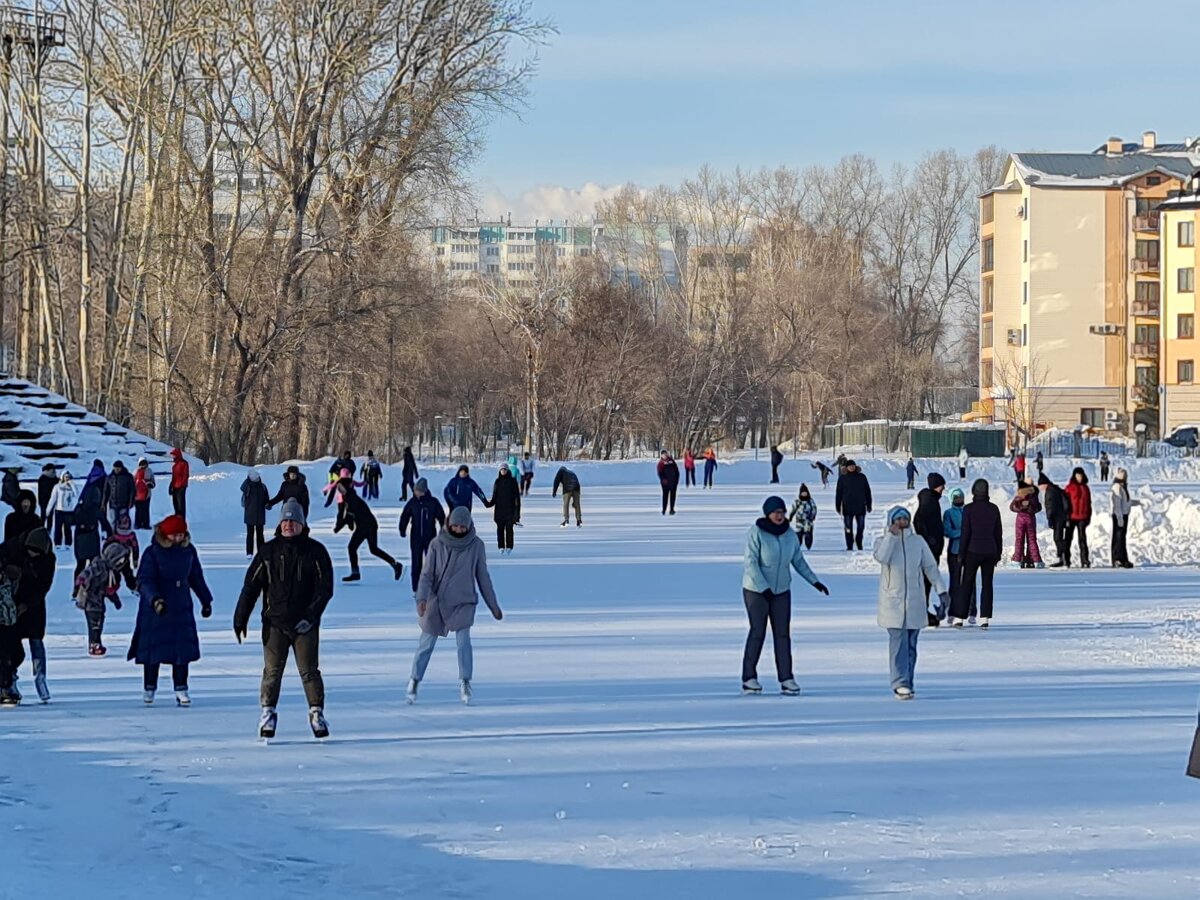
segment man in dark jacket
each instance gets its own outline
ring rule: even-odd
[[[419,477],[414,485],[413,497],[406,504],[400,517],[399,528],[401,537],[405,537],[410,527],[410,566],[411,580],[415,599],[426,551],[437,534],[439,526],[445,527],[446,514],[439,500],[430,493],[427,480]]]
[[[239,643],[246,637],[251,613],[259,597],[263,597],[262,622],[264,669],[260,693],[262,712],[259,735],[263,738],[273,738],[276,730],[276,710],[283,672],[290,651],[294,656],[309,707],[309,721],[315,737],[328,737],[328,726],[324,718],[324,684],[319,668],[319,633],[320,619],[334,593],[332,563],[326,548],[310,536],[300,504],[294,498],[284,502],[275,538],[261,547],[249,567],[234,615],[234,632]]]
[[[498,547],[502,555],[511,554],[514,544],[514,524],[519,521],[521,505],[520,484],[509,469],[507,464],[501,464],[498,475],[495,481],[490,501],[497,530]]]
[[[972,486],[973,501],[964,509],[960,542],[960,557],[962,572],[958,594],[953,598],[950,624],[961,627],[968,615],[970,602],[975,590],[976,573],[981,573],[980,612],[979,623],[984,629],[989,626],[993,608],[993,571],[1003,556],[1003,532],[999,508],[989,500],[989,483],[983,479],[977,479]]]
[[[404,566],[378,546],[378,522],[364,499],[356,493],[351,477],[344,477],[338,481],[326,502],[327,507],[336,497],[340,497],[334,533],[338,533],[342,528],[348,527],[353,533],[347,548],[352,572],[341,580],[345,582],[356,582],[361,580],[358,553],[359,546],[366,543],[371,554],[384,561],[392,568],[395,580],[400,580]]]
[[[1066,493],[1051,481],[1047,475],[1043,474],[1038,477],[1038,484],[1043,492],[1043,507],[1046,513],[1047,521],[1052,529],[1055,548],[1058,559],[1051,567],[1064,567],[1068,565],[1069,552],[1068,533],[1070,518],[1070,501]]]
[[[331,481],[335,481],[341,478],[341,474],[343,470],[347,470],[352,477],[354,475],[357,467],[353,459],[349,450],[347,450],[331,464],[329,471]]]
[[[772,445],[770,449],[771,475],[771,484],[780,483],[778,471],[780,466],[783,462],[784,458],[777,446]]]
[[[459,506],[465,506],[469,511],[472,507],[474,497],[478,497],[488,507],[490,503],[480,487],[470,475],[470,471],[468,465],[461,465],[457,471],[456,476],[449,481],[444,490],[444,498],[447,504],[447,514]]]
[[[677,464],[667,451],[663,450],[660,454],[660,458],[657,464],[657,473],[662,491],[662,515],[675,514],[675,504],[677,489],[680,478],[680,472]]]
[[[74,535],[75,577],[80,574],[87,562],[99,555],[101,550],[101,535],[108,536],[112,529],[104,515],[103,503],[104,499],[104,487],[107,478],[101,460],[95,460],[79,496],[73,517]]]
[[[296,465],[291,465],[287,469],[280,487],[276,495],[269,500],[266,507],[268,511],[276,505],[284,502],[289,499],[295,499],[300,505],[306,517],[309,511],[310,499],[305,477]]]
[[[47,507],[52,493],[59,480],[57,468],[51,463],[47,463],[43,468],[37,482],[37,496],[39,511],[44,526],[50,527],[49,518],[47,514]]]
[[[251,558],[257,549],[261,550],[264,545],[264,530],[266,518],[266,512],[269,502],[269,493],[258,472],[251,468],[241,487],[242,496],[243,518],[246,529],[246,555]]]
[[[416,480],[420,477],[411,446],[406,446],[403,451],[402,470],[402,493],[399,499],[403,501],[407,500],[409,489],[414,487]]]
[[[844,465],[844,473],[839,476],[835,491],[835,509],[843,517],[846,547],[847,552],[855,549],[862,550],[866,515],[872,511],[872,498],[869,480],[853,460],[847,460]]]
[[[117,459],[113,464],[105,483],[104,497],[107,519],[110,525],[114,525],[119,514],[123,512],[132,512],[134,504],[136,487],[134,478],[121,461]]]
[[[563,521],[560,527],[568,527],[571,507],[574,507],[577,528],[582,526],[581,511],[581,488],[579,480],[575,473],[563,465],[557,472],[552,487],[552,498],[556,496],[559,489],[563,489]]]
[[[940,501],[946,485],[945,478],[938,473],[930,473],[927,477],[928,486],[918,493],[918,508],[912,520],[913,531],[924,539],[935,559],[940,564],[945,542],[945,535]],[[925,597],[927,604],[932,584],[925,578]],[[929,621],[930,627],[938,627],[938,618],[930,613]]]
[[[3,478],[0,482],[0,501],[16,509],[20,490],[19,476],[20,468],[15,466],[6,469]]]

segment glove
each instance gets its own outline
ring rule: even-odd
[[[203,603],[201,609],[201,614],[202,618],[207,618],[211,617],[212,613],[212,607],[211,603]]]
[[[152,599],[152,608],[156,615],[161,616],[165,615],[167,608],[165,598],[157,597]]]
[[[234,627],[234,633],[238,643],[241,644],[243,639],[247,637],[247,625],[243,623],[241,624],[235,622]]]
[[[118,596],[111,597],[114,608],[119,611],[122,607],[122,602]]]
[[[818,582],[813,585],[814,589],[826,596],[829,596],[829,590],[822,582]]]
[[[312,627],[312,623],[306,619],[302,619],[295,624],[294,629],[297,635],[303,635],[308,633]]]

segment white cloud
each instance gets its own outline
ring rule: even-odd
[[[536,221],[543,223],[568,221],[581,223],[590,222],[596,203],[612,196],[619,191],[621,186],[605,186],[590,181],[577,188],[560,185],[540,185],[515,195],[495,187],[483,191],[478,214],[481,219],[498,219],[511,213],[513,222],[530,223]]]

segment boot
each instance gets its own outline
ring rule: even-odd
[[[398,581],[401,579],[404,569],[403,564],[399,562],[396,562],[393,567],[394,573],[394,580]]]
[[[263,739],[270,739],[275,737],[277,725],[277,715],[275,707],[264,707],[260,718],[259,727],[259,737]]]
[[[320,707],[311,707],[309,713],[310,726],[314,736],[320,740],[329,736],[329,726],[323,714],[323,709]]]
[[[405,698],[407,704],[411,705],[415,703],[417,698],[418,693],[419,681],[416,679],[410,678],[406,689]]]
[[[345,583],[357,582],[361,580],[361,574],[357,571],[353,571],[348,575],[341,580]]]

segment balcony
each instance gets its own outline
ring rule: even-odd
[[[1160,214],[1158,210],[1134,216],[1134,230],[1140,232],[1158,232],[1160,225]]]
[[[1160,304],[1158,300],[1134,300],[1131,306],[1132,314],[1136,317],[1158,318],[1160,315]]]
[[[1153,360],[1158,358],[1159,346],[1157,343],[1134,343],[1132,346],[1132,354],[1135,359],[1142,359]]]
[[[1131,260],[1130,268],[1132,273],[1137,274],[1157,273],[1159,271],[1160,263],[1158,259],[1136,258]]]

